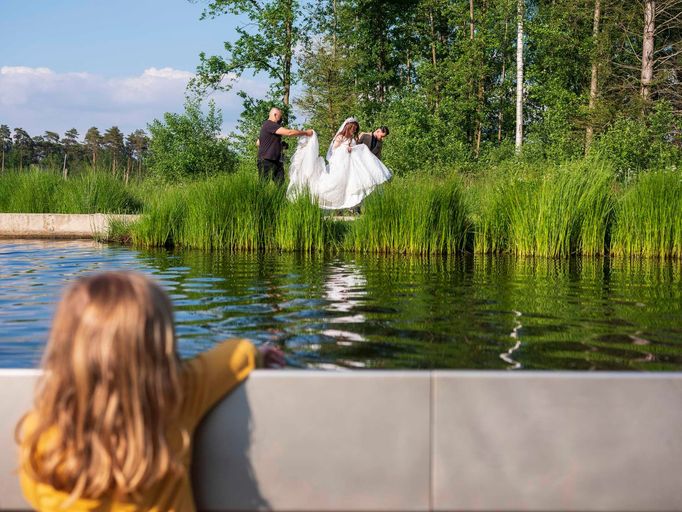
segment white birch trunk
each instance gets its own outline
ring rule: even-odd
[[[654,57],[654,42],[655,20],[655,0],[645,0],[644,11],[645,9],[645,18],[643,40],[641,79],[641,97],[646,101],[650,99],[651,92],[650,87],[653,79]]]
[[[516,102],[516,127],[515,150],[517,154],[521,153],[523,137],[523,88],[524,72],[523,49],[523,35],[524,27],[523,23],[524,17],[524,0],[517,0],[517,79]]]
[[[598,57],[595,52],[592,63],[589,102],[589,110],[591,116],[595,107],[598,91]],[[593,45],[595,49],[598,42],[601,8],[601,0],[595,0],[593,28]],[[593,120],[589,119],[586,130],[585,151],[587,153],[592,143],[594,131]]]

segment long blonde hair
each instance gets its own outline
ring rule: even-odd
[[[180,364],[177,356],[172,307],[167,294],[157,285],[143,275],[125,272],[109,272],[79,279],[65,291],[57,309],[43,360],[43,375],[36,391],[33,410],[19,422],[16,433],[20,448],[20,464],[31,478],[70,494],[70,501],[81,497],[95,499],[107,494],[117,497],[136,496],[169,474],[182,474],[181,455],[171,450],[168,439],[169,426],[175,425],[181,401]]]

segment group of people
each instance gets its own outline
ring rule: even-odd
[[[312,130],[299,130],[282,127],[282,110],[272,107],[267,120],[263,124],[257,141],[258,149],[258,170],[261,177],[283,184],[285,180],[283,161],[283,144],[282,137],[299,137],[297,148],[291,158],[287,194],[292,199],[302,193],[308,193],[323,209],[347,209],[355,207],[380,184],[391,178],[391,171],[380,161],[384,138],[390,133],[388,127],[382,126],[371,132],[360,133],[358,120],[351,117],[346,119],[333,137],[326,155],[326,160],[319,155],[319,142],[316,133]]]

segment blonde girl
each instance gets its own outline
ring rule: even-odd
[[[246,378],[259,360],[270,366],[284,365],[282,352],[268,347],[259,353],[248,340],[227,341],[189,361],[183,362],[178,358],[171,303],[166,293],[148,278],[136,273],[110,272],[79,279],[66,290],[58,306],[43,360],[43,374],[36,391],[33,408],[16,427],[20,453],[19,475],[23,491],[30,504],[37,510],[125,510],[194,511],[189,471],[192,435],[201,418],[220,398]]]

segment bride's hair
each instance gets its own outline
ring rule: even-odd
[[[343,129],[339,134],[342,140],[350,139],[357,135],[359,131],[359,123],[353,120],[346,123]],[[351,132],[351,126],[355,126],[355,132]]]

